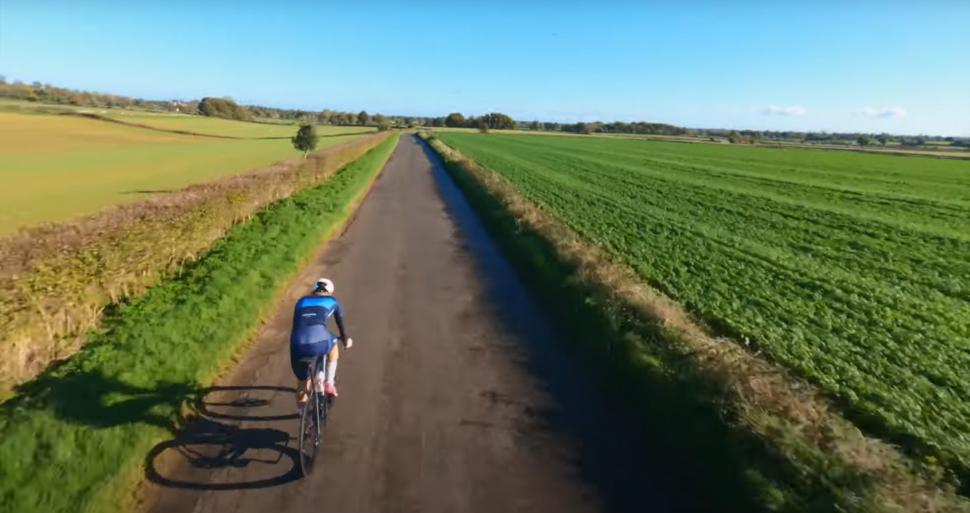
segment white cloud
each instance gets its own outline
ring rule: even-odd
[[[873,119],[894,119],[903,118],[908,115],[907,111],[903,108],[898,106],[893,107],[878,109],[870,107],[867,107],[856,112]]]
[[[764,115],[794,116],[801,116],[807,113],[808,110],[804,107],[799,105],[784,106],[770,105],[763,110]]]

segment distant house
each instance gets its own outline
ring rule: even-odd
[[[183,111],[192,112],[191,103],[186,101],[180,100],[170,100],[168,106],[168,110],[179,113]]]

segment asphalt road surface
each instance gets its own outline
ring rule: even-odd
[[[390,162],[344,234],[322,250],[295,282],[250,350],[224,382],[201,397],[194,406],[196,418],[180,436],[155,448],[147,458],[147,482],[142,493],[144,510],[162,512],[489,512],[670,511],[669,503],[634,449],[636,441],[605,408],[573,357],[562,356],[553,331],[439,164],[416,138],[404,135]],[[317,468],[309,478],[300,478],[294,436],[298,430],[287,345],[293,303],[320,275],[333,278],[356,346],[342,355],[338,376],[339,398],[331,414]]]

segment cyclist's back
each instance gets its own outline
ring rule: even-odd
[[[342,308],[338,300],[332,296],[311,295],[303,297],[296,302],[290,343],[294,345],[332,344],[336,338],[327,327],[327,323],[331,317],[335,317],[342,332],[343,315]]]

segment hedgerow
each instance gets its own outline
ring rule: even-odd
[[[281,163],[264,170],[214,181],[117,208],[77,221],[32,229],[0,240],[0,352],[0,400],[9,396],[12,387],[37,375],[52,362],[67,359],[85,344],[87,331],[97,326],[105,309],[136,297],[154,284],[164,273],[174,271],[190,263],[235,225],[248,219],[261,208],[325,179],[336,170],[364,154],[386,137],[382,134],[362,138],[312,154],[310,158]]]

